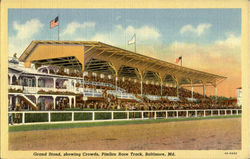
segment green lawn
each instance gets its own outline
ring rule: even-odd
[[[72,123],[67,123],[55,124],[57,123],[50,124],[46,124],[26,125],[10,125],[9,128],[9,132],[25,131],[38,130],[46,130],[62,128],[72,128],[87,127],[100,126],[117,125],[136,124],[155,123],[167,122],[178,121],[198,120],[207,119],[226,118],[230,118],[241,117],[241,115],[229,115],[227,116],[216,116],[210,117],[212,116],[206,117],[180,118],[157,119],[139,120],[112,121],[98,122],[92,122]]]

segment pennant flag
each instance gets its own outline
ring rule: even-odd
[[[59,17],[57,16],[56,18],[50,21],[50,29],[54,27],[59,25]]]
[[[178,57],[176,60],[177,65],[181,59],[182,61],[182,56]]]
[[[130,41],[128,41],[128,45],[133,44],[137,41],[136,40],[135,33]]]

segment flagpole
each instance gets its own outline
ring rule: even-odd
[[[135,48],[135,54],[136,52],[136,34],[134,34],[135,38],[135,44],[134,42]]]
[[[59,30],[60,22],[58,25],[58,42],[59,40]],[[58,23],[59,21],[59,14],[58,16]]]

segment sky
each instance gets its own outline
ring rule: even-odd
[[[15,52],[19,57],[32,40],[58,40],[58,29],[60,40],[69,40],[98,41],[133,51],[135,46],[127,44],[135,33],[136,35],[137,52],[152,57],[174,63],[177,57],[182,56],[183,60],[183,66],[224,76],[229,77],[218,86],[218,95],[223,96],[231,97],[236,97],[236,88],[241,87],[241,9],[9,9],[8,16],[9,56],[12,56]],[[59,27],[49,28],[50,21],[59,15]],[[208,87],[206,93],[213,95],[215,90]]]

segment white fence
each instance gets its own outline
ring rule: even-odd
[[[135,111],[9,111],[9,121],[14,119],[10,119],[15,117],[17,113],[19,116],[19,122],[13,124],[21,124],[23,125],[34,124],[61,123],[68,123],[85,122],[108,121],[134,120],[157,119],[180,118],[197,117],[218,116],[233,115],[237,115],[241,114],[242,109],[199,109],[195,110],[169,110]],[[43,115],[43,117],[39,117],[38,114]]]

